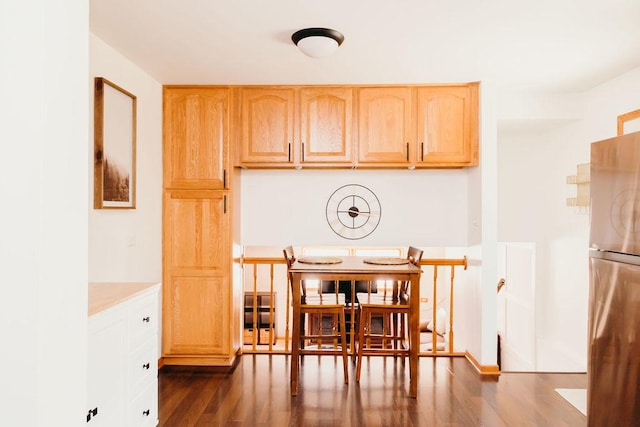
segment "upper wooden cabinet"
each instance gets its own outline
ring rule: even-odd
[[[248,167],[291,167],[304,165],[352,164],[353,89],[346,87],[254,87],[240,89],[240,122],[238,126],[241,130],[240,165]]]
[[[322,163],[346,163],[351,164],[353,159],[352,150],[353,94],[353,89],[345,87],[320,87],[316,88],[302,88],[299,92],[300,105],[299,124],[299,131],[301,147],[301,156],[299,160],[301,164]]]
[[[476,166],[478,161],[478,84],[461,86],[420,87],[416,89],[415,102],[417,109],[416,129],[417,133],[415,141],[417,152],[415,162],[417,166]]]
[[[301,167],[420,168],[454,168],[478,165],[478,83],[463,84],[420,86],[416,85],[394,86],[268,86],[240,87],[236,89],[239,106],[234,127],[239,133],[237,164],[242,167],[285,168]]]
[[[294,119],[296,104],[295,99],[296,91],[292,88],[240,88],[240,106],[241,110],[240,121],[237,126],[241,131],[241,164],[254,164],[267,163],[273,165],[292,165],[293,163],[295,137],[294,132]]]
[[[163,123],[164,153],[164,189],[227,189],[227,173],[229,169],[230,89],[221,87],[212,88],[206,87],[177,87],[165,86],[163,92],[163,109],[164,119]]]
[[[365,167],[369,166],[386,167],[400,166],[417,167],[462,167],[478,165],[478,84],[466,85],[401,87],[363,87],[358,90],[358,166]]]
[[[412,89],[407,87],[372,87],[358,89],[358,164],[387,165],[408,165],[410,161],[410,146],[413,139]]]

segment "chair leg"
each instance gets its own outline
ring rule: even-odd
[[[317,319],[316,324],[314,329],[310,329],[309,332],[310,335],[318,335],[315,339],[316,348],[321,349],[324,338],[323,335],[323,326],[324,314],[319,312],[314,314]],[[311,343],[312,341],[310,338],[309,342]]]
[[[337,326],[338,327],[342,328],[342,319],[344,316],[340,314],[333,314],[332,324]],[[333,343],[333,348],[336,349],[338,348],[339,337],[337,333],[334,334]]]
[[[381,317],[382,321],[382,338],[381,349],[385,349],[389,348],[389,341],[388,337],[390,337],[390,315],[386,313],[383,313]]]
[[[412,344],[411,341],[411,334],[407,330],[406,326],[408,319],[408,313],[404,313],[400,315],[401,327],[401,335],[402,339],[401,343],[404,347],[404,339],[406,338],[407,345],[406,349],[409,350]],[[403,352],[402,359],[403,365],[405,360],[405,355]],[[418,347],[418,353],[419,351],[420,342],[416,343]],[[410,372],[410,378],[411,376],[411,370]]]
[[[399,346],[398,336],[399,338],[398,329],[398,314],[393,312],[392,317],[392,324],[393,344],[393,349],[396,350],[400,347]]]
[[[340,327],[341,348],[342,352],[343,360],[344,378],[344,382],[348,384],[348,351],[346,339],[346,326],[344,310],[340,314],[339,312],[338,316]]]
[[[305,313],[301,313],[300,316],[300,335],[298,338],[298,344],[300,349],[304,349],[305,347],[305,343],[303,338],[302,338],[306,333],[306,324],[305,326],[306,321],[306,317]]]
[[[361,307],[360,312],[360,322],[358,342],[357,353],[356,380],[359,384],[360,379],[362,364],[362,359],[365,343],[365,328],[370,328],[370,315],[367,309]]]
[[[357,351],[356,342],[359,341],[359,336],[362,318],[361,315],[361,308],[358,308],[358,311],[352,310],[352,316],[353,318],[351,322],[351,341],[350,343],[352,351],[352,363],[355,364],[357,363]],[[354,330],[356,323],[358,326],[358,332],[354,334]]]

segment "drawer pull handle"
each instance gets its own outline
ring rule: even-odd
[[[148,315],[147,317],[143,317],[142,321],[145,322],[149,323],[150,322],[150,318]]]
[[[150,363],[145,363],[144,365],[143,363],[143,368],[148,370],[150,367]]]
[[[150,410],[148,409],[144,411],[143,410],[143,415],[145,416],[149,416],[150,414]]]

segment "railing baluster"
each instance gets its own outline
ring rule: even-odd
[[[273,348],[273,339],[275,336],[274,325],[275,327],[273,316],[274,318],[275,312],[274,287],[274,264],[270,264],[270,293],[269,316],[269,352],[272,352]]]
[[[257,297],[257,289],[258,265],[254,263],[253,288],[253,324],[252,347],[255,352],[259,333],[257,317],[258,310]]]
[[[437,351],[437,335],[436,331],[437,311],[437,276],[438,266],[434,264],[433,277],[433,291],[432,314],[432,354],[435,355]]]
[[[291,297],[290,293],[291,291],[291,287],[289,281],[289,276],[285,270],[286,280],[286,298],[285,311],[286,315],[285,326],[285,353],[290,353],[289,345],[290,341],[290,322],[291,308],[292,306],[290,301]]]
[[[449,353],[453,353],[453,342],[454,338],[453,323],[453,313],[454,307],[453,303],[454,297],[454,280],[455,276],[454,265],[451,265],[450,286],[449,294],[450,298],[449,324]]]

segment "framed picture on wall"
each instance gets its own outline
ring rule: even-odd
[[[628,133],[640,131],[640,109],[617,116],[617,135],[620,136]]]
[[[118,209],[136,209],[136,96],[106,79],[102,77],[96,77],[94,83],[94,209],[101,209],[113,208]]]

